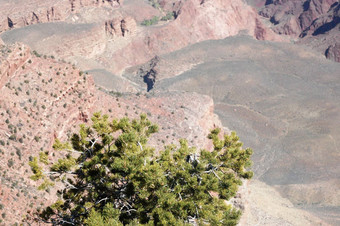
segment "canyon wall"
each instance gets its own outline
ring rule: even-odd
[[[114,52],[110,56],[104,57],[108,60],[104,65],[114,73],[120,74],[127,67],[143,63],[157,55],[163,54],[177,50],[189,45],[202,41],[212,39],[221,39],[238,34],[239,32],[244,31],[255,38],[263,40],[280,40],[280,38],[263,24],[253,8],[240,1],[234,1],[210,0],[206,1],[192,0],[181,2],[178,7],[176,4],[173,9],[177,18],[173,21],[160,25],[148,28],[140,28],[141,31],[126,45],[122,48]],[[114,59],[114,64],[108,59]]]
[[[340,55],[339,54],[339,47],[340,34],[339,30],[340,26],[340,5],[338,0],[308,0],[303,1],[291,0],[284,1],[278,0],[274,0],[263,2],[263,7],[259,10],[259,14],[269,19],[272,24],[272,30],[281,35],[285,35],[290,37],[299,43],[310,46],[325,55],[329,59],[339,62]]]
[[[94,1],[90,4],[78,4],[74,3],[77,13],[73,12],[69,2],[61,1],[54,2],[54,13],[59,6],[67,7],[61,11],[66,14],[53,21],[64,21],[68,23],[45,23],[53,20],[45,20],[39,19],[40,24],[22,29],[17,29],[3,33],[2,38],[7,43],[13,43],[19,41],[29,44],[33,48],[44,54],[53,55],[76,63],[85,70],[104,68],[115,74],[120,74],[128,67],[143,63],[157,55],[167,53],[201,41],[212,39],[221,39],[241,33],[246,33],[257,39],[266,40],[282,40],[278,35],[264,25],[254,9],[240,0],[234,1],[210,0],[202,1],[198,0],[178,1],[161,1],[162,10],[158,10],[145,3],[134,1],[126,4],[120,3],[102,6],[97,6]],[[160,21],[156,25],[148,26],[140,26],[141,19],[139,11],[148,19],[156,15],[160,17],[166,12],[173,12],[174,20]],[[8,12],[9,17],[14,18],[15,13]],[[51,1],[44,4],[51,5]]]

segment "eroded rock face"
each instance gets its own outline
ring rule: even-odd
[[[156,27],[145,31],[142,36],[136,36],[129,44],[113,53],[110,58],[114,60],[115,64],[111,64],[107,63],[107,65],[113,73],[119,74],[127,67],[143,63],[151,59],[155,56],[170,52],[201,41],[212,39],[222,39],[237,34],[241,31],[246,30],[252,36],[258,39],[273,40],[279,39],[277,35],[263,25],[257,14],[252,7],[248,6],[243,1],[219,0],[202,1],[196,0],[189,0],[176,4],[173,9],[175,13],[175,20],[163,26]]]
[[[300,37],[304,37],[308,35],[310,36],[311,35],[315,36],[328,33],[330,31],[336,27],[337,27],[340,22],[340,4],[338,3],[334,3],[327,12],[321,15],[314,20],[312,22],[309,26],[305,28],[303,32],[301,33]]]
[[[116,18],[111,20],[105,21],[105,30],[107,35],[112,38],[117,37],[124,37],[128,35],[133,35],[136,31],[136,29],[137,25],[135,20],[131,17],[128,17],[124,18]]]
[[[272,1],[267,1],[264,8],[258,13],[263,16],[269,18],[272,23],[276,26],[272,29],[276,32],[280,34],[298,36],[313,23],[313,21],[329,11],[332,5],[338,1],[336,0],[314,0],[310,1],[284,0],[286,1],[278,0],[274,0]]]
[[[272,30],[279,34],[289,36],[300,43],[308,45],[322,53],[326,53],[326,57],[339,62],[338,57],[329,56],[330,52],[337,53],[333,51],[335,46],[336,40],[339,40],[340,36],[339,27],[340,29],[340,3],[336,0],[306,0],[302,1],[292,0],[270,0],[272,1],[267,1],[262,9],[260,9],[259,14],[269,19],[272,24]]]
[[[34,0],[27,3],[27,1],[20,0],[15,2],[9,1],[5,3],[1,3],[0,16],[0,33],[7,30],[14,28],[18,28],[34,24],[50,22],[63,21],[69,16],[76,13],[81,9],[85,7],[108,7],[117,8],[122,4],[122,0],[48,0],[43,2],[43,3],[39,0]]]
[[[138,72],[139,77],[143,78],[144,83],[148,84],[147,85],[147,92],[149,92],[154,87],[158,74],[157,64],[159,63],[160,59],[158,56],[155,56],[154,58],[150,60],[147,64],[140,68]]]
[[[27,26],[33,24],[47,22],[49,22],[60,21],[67,16],[62,12],[62,10],[57,9],[54,7],[49,7],[47,8],[42,10],[38,12],[32,12],[23,14],[25,15],[20,15],[12,14],[8,16],[0,22],[0,32],[14,28],[17,28]]]

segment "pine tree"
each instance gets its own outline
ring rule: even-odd
[[[242,149],[242,145],[235,133],[219,138],[220,129],[212,130],[208,138],[213,140],[214,150],[208,151],[189,147],[185,139],[180,140],[180,146],[169,145],[157,155],[154,149],[148,146],[147,142],[150,135],[158,131],[158,127],[150,122],[145,115],[141,115],[139,120],[130,120],[126,118],[109,121],[108,116],[95,113],[92,118],[92,126],[80,125],[79,133],[73,135],[69,143],[62,143],[58,139],[53,147],[58,150],[63,150],[69,152],[64,158],[49,166],[51,171],[47,173],[52,177],[57,177],[63,181],[65,188],[59,192],[63,197],[55,203],[39,213],[40,220],[58,225],[162,225],[187,225],[191,224],[202,225],[206,224],[215,225],[236,225],[242,213],[224,202],[235,196],[238,186],[242,184],[241,179],[250,179],[253,173],[244,169],[251,165],[250,157],[252,153],[251,149]],[[33,179],[44,179],[43,187],[51,185],[41,174],[41,168],[38,164],[36,157],[30,164],[35,175]]]

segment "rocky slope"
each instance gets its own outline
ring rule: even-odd
[[[72,65],[57,62],[51,59],[43,59],[32,55],[29,49],[21,44],[9,47],[1,46],[0,69],[0,106],[0,117],[1,181],[0,191],[1,195],[1,222],[6,225],[21,221],[29,210],[53,201],[53,196],[47,193],[37,192],[36,183],[30,180],[31,171],[28,165],[28,161],[31,156],[37,156],[40,150],[50,150],[53,141],[57,136],[65,137],[75,125],[84,120],[84,113],[80,106],[89,107],[94,103],[94,88],[91,79],[85,80],[85,76],[79,76],[79,70],[73,69]]]
[[[279,34],[289,36],[300,43],[308,45],[318,50],[328,58],[339,62],[339,46],[340,34],[339,30],[340,16],[340,5],[338,0],[308,0],[303,1],[291,0],[286,1],[276,0],[271,1],[249,1],[253,4],[259,6],[259,14],[264,17],[269,19],[272,24],[272,30]]]
[[[267,1],[264,8],[260,10],[259,14],[269,19],[275,25],[276,25],[273,29],[276,33],[294,36],[303,36],[306,32],[311,30],[315,30],[316,24],[312,23],[317,19],[319,20],[319,27],[326,23],[332,22],[330,21],[326,21],[321,17],[325,17],[328,12],[333,11],[339,1],[335,0],[327,0],[297,1],[293,0],[287,1],[273,0],[275,1]],[[338,23],[335,19],[334,24]]]
[[[256,180],[253,180],[242,190],[243,198],[248,201],[244,205],[244,213],[239,223],[240,226],[251,225],[266,225],[271,226],[294,225],[332,225],[328,224],[316,217],[306,211],[299,209],[295,208],[292,202],[285,198],[281,197],[279,193],[275,189],[260,181]]]
[[[213,103],[211,98],[202,95],[177,92],[176,93],[141,94],[122,95],[118,93],[98,91],[95,86],[91,77],[81,72],[72,65],[48,58],[40,57],[32,53],[28,47],[20,44],[10,46],[1,46],[0,51],[0,165],[0,214],[0,225],[11,225],[16,222],[20,223],[25,217],[30,215],[35,208],[40,208],[52,202],[57,198],[55,192],[58,186],[45,192],[36,190],[38,183],[28,179],[32,173],[28,164],[28,160],[43,150],[49,152],[48,157],[51,161],[61,154],[50,149],[56,137],[64,140],[77,130],[79,124],[88,122],[92,113],[96,111],[101,111],[113,117],[119,117],[128,116],[132,118],[138,117],[142,113],[147,113],[150,119],[160,125],[160,132],[151,139],[150,144],[160,149],[166,144],[173,143],[178,143],[179,138],[186,137],[191,145],[196,145],[200,147],[212,147],[207,138],[208,131],[216,126],[222,127],[213,110]]]

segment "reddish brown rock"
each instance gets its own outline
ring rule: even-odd
[[[12,2],[2,3],[1,7],[0,26],[0,33],[6,30],[26,26],[31,24],[47,22],[59,21],[63,20],[66,16],[67,9],[66,5],[62,4],[62,0],[56,1],[47,1],[42,4],[39,0],[35,0],[30,2],[28,5],[26,1],[20,2]]]
[[[276,26],[272,29],[276,32],[280,34],[291,35],[294,37],[298,36],[313,23],[313,21],[329,11],[332,5],[338,1],[336,0],[315,0],[309,1],[287,0],[284,1],[280,0],[275,0],[271,1],[267,1],[266,5],[259,13],[263,16],[268,18]]]
[[[15,2],[9,1],[5,3],[1,3],[0,16],[0,33],[4,31],[9,29],[22,27],[33,24],[60,21],[64,21],[68,16],[73,15],[83,8],[90,7],[110,7],[117,8],[122,4],[122,0],[49,0],[45,1],[35,0],[29,2],[21,0]]]
[[[340,3],[336,3],[332,5],[332,6],[326,13],[322,15],[317,18],[302,32],[300,36],[302,37],[309,36],[316,36],[321,34],[325,34],[329,32],[333,29],[336,30],[336,27],[339,27],[340,21]],[[338,33],[340,36],[339,32]]]
[[[39,206],[53,202],[56,198],[51,194],[39,192],[36,187],[37,183],[29,179],[31,172],[28,161],[31,156],[36,156],[42,150],[50,150],[55,137],[64,137],[71,132],[74,126],[81,122],[78,118],[80,112],[85,111],[94,104],[94,86],[93,81],[90,77],[80,76],[79,71],[69,64],[58,62],[52,59],[39,58],[31,54],[29,49],[24,45],[1,46],[0,63],[0,147],[1,184],[0,188],[2,209],[2,224],[9,225],[22,222],[28,210],[33,210]],[[48,159],[53,159],[51,151]],[[56,157],[61,155],[55,152]]]
[[[135,20],[131,17],[128,17],[124,18],[116,18],[105,22],[105,28],[106,34],[110,37],[114,38],[115,37],[124,37],[128,35],[133,35],[136,31],[136,29],[137,25]]]
[[[126,68],[134,65],[143,63],[155,56],[177,50],[191,44],[206,40],[215,39],[222,39],[237,34],[241,31],[246,30],[252,36],[259,39],[272,40],[280,39],[270,29],[266,28],[258,17],[255,10],[241,1],[232,1],[212,0],[203,2],[199,0],[188,0],[176,6],[175,20],[166,24],[152,28],[143,28],[144,32],[132,38],[131,42],[120,49],[112,53],[109,59],[115,59],[112,65],[112,60],[104,62],[106,67],[110,69],[113,73],[120,74]]]
[[[272,24],[272,30],[279,34],[288,36],[301,44],[306,44],[317,50],[323,54],[326,53],[328,58],[338,61],[338,58],[333,56],[335,54],[334,50],[335,43],[340,37],[339,29],[340,27],[340,3],[336,0],[306,0],[302,1],[294,0],[274,0],[270,1],[267,1],[264,7],[259,12],[259,14],[269,19]],[[255,4],[256,0],[250,0]]]

